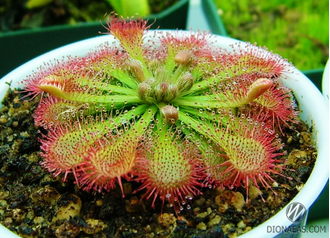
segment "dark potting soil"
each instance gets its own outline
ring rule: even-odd
[[[182,210],[176,215],[172,207],[166,203],[161,214],[161,202],[157,201],[155,210],[151,208],[151,200],[140,200],[143,192],[131,194],[139,185],[133,182],[124,182],[125,199],[118,188],[104,194],[95,194],[82,191],[73,183],[74,179],[69,176],[68,182],[64,183],[61,176],[54,177],[38,164],[43,160],[39,155],[40,147],[38,140],[40,128],[35,127],[32,114],[39,103],[38,99],[26,102],[19,99],[20,95],[9,90],[0,110],[0,222],[9,229],[23,237],[153,237],[235,237],[247,232],[265,221],[274,215],[293,199],[296,194],[300,191],[312,171],[317,154],[311,138],[310,129],[303,123],[293,125],[285,131],[282,139],[286,144],[284,149],[288,151],[285,157],[287,165],[283,173],[287,178],[291,176],[292,180],[278,175],[272,175],[275,181],[272,188],[274,191],[262,189],[263,202],[254,186],[250,186],[249,203],[246,203],[245,188],[240,188],[236,191],[205,188],[201,189],[204,194],[195,197],[182,206]]]

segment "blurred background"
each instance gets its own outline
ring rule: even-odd
[[[152,25],[154,29],[160,27],[164,29],[186,29],[186,25],[189,8],[189,0],[168,0],[164,1],[160,0],[0,0],[0,49],[1,55],[0,78],[20,65],[41,54],[61,46],[77,41],[97,36],[108,31],[104,28],[109,17],[110,13],[114,11],[125,17],[132,16],[147,17]]]
[[[25,62],[43,53],[69,43],[106,33],[104,26],[110,13],[114,11],[125,17],[134,16],[146,17],[152,24],[152,28],[206,30],[212,33],[247,41],[263,46],[286,58],[307,75],[321,91],[323,69],[329,57],[329,0],[269,0],[265,1],[253,0],[0,0],[0,78]],[[312,225],[325,223],[329,228],[329,184],[318,200],[310,210],[308,223]],[[329,229],[327,233],[319,237],[329,237]],[[313,234],[314,238],[323,234]],[[306,233],[301,237],[308,237]]]
[[[114,11],[125,17],[134,15],[145,16],[150,19],[151,24],[155,18],[154,28],[159,27],[163,29],[186,29],[191,27],[195,29],[200,26],[200,18],[206,18],[209,24],[202,30],[211,30],[212,33],[224,35],[245,41],[256,42],[260,45],[264,46],[286,58],[302,71],[309,71],[323,68],[329,56],[329,0],[269,0],[265,1],[251,0],[211,0],[212,4],[207,0],[92,0],[0,0],[0,39],[2,59],[16,63],[15,67],[30,59],[21,55],[36,52],[31,58],[56,47],[81,39],[98,35],[99,31],[106,32],[99,23],[107,21],[110,12]],[[192,18],[188,25],[187,21],[189,17],[188,12],[198,5],[201,9],[201,16]],[[4,65],[0,72],[0,77],[12,70],[14,66]],[[178,15],[176,11],[179,5],[185,9],[180,14],[182,18],[172,18]],[[164,14],[171,14],[171,10],[175,12],[170,19],[163,21]],[[22,38],[18,43],[13,36],[20,36],[24,33],[27,38]],[[53,36],[42,38],[42,32]],[[13,53],[16,47],[25,49]],[[26,41],[35,42],[32,46]],[[11,45],[10,51],[5,51]],[[25,61],[18,61],[22,57]],[[7,58],[14,54],[13,58]],[[37,35],[33,39],[33,34]]]

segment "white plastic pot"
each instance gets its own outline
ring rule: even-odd
[[[292,202],[298,202],[302,204],[308,209],[318,197],[326,183],[329,177],[329,137],[328,133],[329,129],[329,111],[327,103],[323,96],[309,79],[296,69],[285,81],[286,86],[292,89],[299,103],[301,111],[300,117],[310,125],[313,125],[314,131],[314,138],[318,152],[318,157],[310,177],[302,189]],[[77,42],[54,50],[40,56],[24,64],[1,79],[0,84],[0,99],[2,100],[8,88],[7,82],[12,81],[11,88],[19,87],[18,82],[22,81],[23,79],[39,66],[54,59],[60,59],[64,56],[68,55],[75,56],[82,56],[100,44],[105,42],[114,40],[113,36],[109,35],[105,35]],[[286,206],[281,211],[265,222],[247,233],[241,236],[242,238],[253,237],[253,238],[260,237],[273,237],[279,234],[273,228],[270,233],[269,228],[274,226],[287,227],[291,225],[291,223],[286,216]],[[218,44],[223,47],[229,49],[229,45],[238,41],[236,40],[216,35]],[[1,225],[0,230],[1,236],[9,238],[18,237]],[[181,34],[187,34],[186,31]]]

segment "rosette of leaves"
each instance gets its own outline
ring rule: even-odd
[[[177,209],[181,202],[200,193],[200,188],[205,186],[214,187],[221,186],[231,189],[244,186],[248,195],[248,187],[251,182],[258,188],[263,187],[271,189],[273,181],[272,174],[281,174],[284,167],[282,143],[277,135],[284,132],[284,128],[298,122],[296,106],[291,91],[282,82],[290,72],[290,65],[281,57],[255,45],[243,44],[232,45],[229,51],[218,46],[211,34],[175,31],[150,31],[145,20],[129,20],[112,16],[106,28],[114,37],[114,42],[105,43],[83,57],[68,57],[63,60],[45,64],[24,80],[26,97],[41,95],[41,101],[34,115],[36,125],[44,127],[47,132],[40,138],[43,160],[42,165],[56,176],[62,174],[65,181],[68,174],[73,173],[77,184],[83,189],[101,192],[108,191],[118,185],[122,189],[122,179],[140,182],[141,186],[137,191],[145,191],[144,199],[153,198],[153,205],[158,197],[163,203],[167,200]]]

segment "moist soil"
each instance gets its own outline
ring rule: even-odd
[[[41,135],[41,129],[34,126],[32,114],[39,102],[37,98],[31,101],[20,101],[20,95],[9,89],[0,112],[0,222],[9,229],[22,237],[158,237],[235,237],[247,232],[270,218],[290,202],[301,189],[308,178],[313,168],[317,154],[311,139],[311,129],[303,123],[292,125],[283,133],[282,138],[286,145],[284,149],[289,152],[285,156],[287,166],[283,172],[284,176],[272,175],[275,181],[271,190],[261,189],[264,202],[254,186],[249,187],[249,202],[246,203],[245,187],[234,191],[220,189],[201,188],[203,195],[196,196],[181,206],[179,213],[175,213],[173,207],[166,203],[161,213],[161,202],[157,200],[155,209],[151,208],[151,200],[141,200],[144,191],[135,194],[131,192],[138,188],[139,184],[132,182],[124,182],[125,199],[118,188],[104,194],[86,192],[79,189],[74,183],[74,178],[69,176],[68,181],[64,183],[61,176],[54,177],[39,164],[42,160],[38,139]]]

